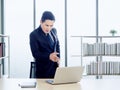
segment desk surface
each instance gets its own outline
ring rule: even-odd
[[[23,88],[19,87],[18,83],[19,84],[21,82],[30,81],[34,79],[13,79],[9,78],[11,79],[0,79],[0,90],[120,90],[120,79],[84,79],[84,78],[80,81],[82,82],[71,84],[65,84],[57,85],[53,85],[46,83],[44,79],[37,79],[36,82],[37,80],[37,84],[36,88]]]

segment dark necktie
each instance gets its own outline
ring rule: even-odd
[[[51,34],[47,34],[47,37],[48,41],[52,47],[54,45],[54,41],[53,41],[51,36],[49,35]]]

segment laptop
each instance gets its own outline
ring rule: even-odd
[[[84,67],[80,66],[74,66],[70,67],[59,67],[56,69],[56,73],[55,74],[54,79],[52,79],[46,80],[47,83],[54,84],[61,84],[74,83],[80,82],[80,80],[81,80],[84,69]]]

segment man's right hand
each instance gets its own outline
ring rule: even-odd
[[[60,59],[57,55],[60,53],[54,52],[52,53],[51,53],[49,57],[51,61],[52,60],[54,62],[59,62]]]

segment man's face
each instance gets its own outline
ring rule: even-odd
[[[41,27],[44,33],[46,33],[46,34],[50,32],[54,24],[54,21],[52,20],[45,20],[43,23],[41,20],[40,24],[41,22]]]

